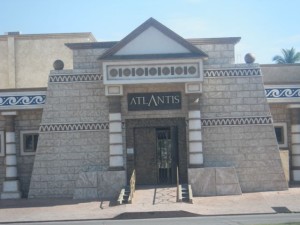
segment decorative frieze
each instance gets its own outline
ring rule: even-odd
[[[83,131],[91,131],[104,130],[108,130],[109,128],[109,123],[107,122],[103,122],[105,123],[79,123],[55,124],[42,124],[40,127],[39,132],[64,132]]]
[[[231,118],[217,118],[201,119],[202,126],[227,126],[246,125],[259,125],[272,124],[272,118],[271,116],[268,116],[264,117],[249,117]]]
[[[158,61],[151,61],[143,62],[139,61],[125,62],[103,62],[104,84],[128,84],[149,83],[184,82],[203,81],[203,68],[201,60],[160,60]]]
[[[271,99],[276,98],[295,98],[300,97],[300,87],[296,88],[267,88],[265,89],[266,97]]]
[[[87,74],[56,74],[50,75],[49,80],[50,83],[60,83],[77,82],[86,82],[101,81],[103,77],[102,78],[102,74],[97,74],[89,73]]]
[[[256,76],[260,76],[261,74],[261,70],[258,68],[239,68],[229,69],[224,68],[220,69],[208,69],[204,70],[204,77],[243,77]]]
[[[46,96],[46,92],[42,91],[44,92],[22,92],[0,93],[0,109],[7,109],[36,108],[42,108],[42,105],[45,104]]]
[[[148,65],[142,66],[144,65],[134,66],[108,66],[108,78],[111,79],[119,79],[123,78],[126,79],[134,77],[138,77],[141,79],[149,77],[156,77],[156,78],[161,76],[164,77],[183,77],[181,76],[190,77],[197,77],[199,74],[199,70],[198,66],[195,62],[194,64],[179,64],[157,65]]]

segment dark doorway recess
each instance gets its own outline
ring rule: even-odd
[[[163,185],[176,184],[176,172],[178,166],[179,172],[179,179],[181,183],[187,182],[187,163],[186,140],[186,127],[185,118],[174,118],[170,119],[148,119],[126,120],[126,124],[127,162],[127,176],[128,180],[134,168],[136,171],[136,181],[137,185],[157,185],[155,184]],[[133,149],[129,151],[128,149]]]

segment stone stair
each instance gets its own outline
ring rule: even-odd
[[[130,196],[130,186],[125,186],[127,187],[122,188],[119,195],[117,202],[120,204],[131,204],[132,202],[132,198]]]
[[[192,192],[191,185],[187,184],[181,184],[180,186],[179,184],[178,191],[178,202],[182,202],[193,203],[193,196]]]

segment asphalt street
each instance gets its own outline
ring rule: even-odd
[[[149,219],[123,220],[89,220],[69,221],[47,222],[17,223],[0,223],[0,224],[21,225],[67,225],[73,224],[102,225],[148,225],[152,224],[159,225],[197,225],[201,224],[210,225],[264,225],[287,224],[291,223],[300,225],[300,213],[288,213],[284,214],[272,214],[250,215],[222,216],[214,216],[192,217],[181,218]]]

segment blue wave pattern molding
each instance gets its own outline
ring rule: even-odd
[[[39,132],[63,132],[82,131],[91,131],[104,130],[108,130],[109,128],[109,123],[107,122],[103,122],[105,123],[82,123],[56,124],[44,124],[40,126],[40,128]]]
[[[240,118],[221,118],[205,119],[201,119],[202,126],[225,126],[244,125],[257,125],[272,124],[272,117],[244,117]]]
[[[7,106],[18,106],[37,105],[41,105],[45,104],[46,95],[29,95],[25,96],[0,96],[0,106],[4,107]]]
[[[272,98],[291,98],[300,97],[300,88],[272,88],[268,89],[268,87],[265,91],[266,97],[271,99]]]
[[[204,70],[204,77],[238,77],[259,76],[261,75],[261,70],[258,68],[245,69],[243,68],[238,68],[236,69],[212,69]]]

